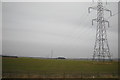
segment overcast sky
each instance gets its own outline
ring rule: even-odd
[[[53,57],[63,56],[69,58],[81,58],[79,57],[86,58],[92,58],[95,40],[96,28],[96,22],[94,26],[91,25],[91,20],[95,18],[96,18],[96,11],[92,10],[91,14],[88,13],[88,7],[97,5],[95,3],[79,2],[37,2],[39,3],[31,2],[3,2],[2,5],[2,17],[3,29],[2,40],[3,38],[2,53],[5,55],[27,56],[33,56],[50,57],[51,55],[51,50],[53,50]],[[117,57],[118,55],[118,15],[116,15],[108,19],[110,13],[106,12],[105,11],[105,16],[110,22],[110,28],[107,28],[108,40],[110,48],[111,53],[113,57]],[[118,11],[118,7],[117,3],[108,3],[106,7],[112,10],[113,14],[116,14]]]

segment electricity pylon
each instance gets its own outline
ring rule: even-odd
[[[51,51],[51,58],[53,58],[53,48]]]
[[[95,21],[97,22],[96,39],[94,47],[93,60],[104,61],[106,59],[111,60],[111,56],[109,47],[107,39],[106,26],[106,22],[109,28],[109,21],[107,21],[104,17],[104,11],[106,11],[110,12],[110,16],[112,16],[112,14],[111,10],[107,9],[103,6],[103,4],[102,0],[98,0],[97,5],[98,6],[93,7],[89,7],[88,10],[89,14],[91,11],[91,9],[97,10],[97,18],[93,19],[92,20],[92,26]]]

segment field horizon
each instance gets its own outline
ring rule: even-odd
[[[108,61],[102,62],[86,60],[78,60],[62,59],[38,59],[32,58],[23,57],[19,58],[2,58],[3,66],[2,65],[3,74],[3,78],[82,78],[80,77],[85,78],[117,78],[118,76],[118,62],[116,61]]]

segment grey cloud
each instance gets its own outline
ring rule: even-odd
[[[13,55],[24,56],[40,56],[49,57],[50,55],[50,50],[53,49],[54,51],[54,57],[60,56],[71,57],[92,57],[93,50],[95,38],[96,26],[92,26],[91,23],[91,19],[95,18],[96,16],[94,12],[93,10],[91,14],[88,14],[87,8],[92,5],[90,4],[92,3],[82,3],[84,2],[76,3],[65,3],[67,2],[61,3],[57,3],[53,2],[49,3],[45,2],[33,3],[35,2],[30,3],[22,2],[24,3],[18,2],[19,3],[8,2],[4,2],[3,5],[3,54]],[[110,27],[108,30],[108,38],[110,45],[111,52],[112,52],[114,57],[117,57],[118,52],[117,51],[118,47],[117,46],[118,42],[117,41],[117,28],[118,28],[116,16],[115,17],[111,17],[110,20],[111,25],[114,25],[114,27]],[[117,3],[110,3],[107,7],[114,11],[112,12],[117,12]],[[114,44],[112,43],[114,40]]]

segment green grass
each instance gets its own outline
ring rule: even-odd
[[[49,59],[41,59],[25,58],[3,58],[3,73],[11,73],[26,74],[30,73],[35,74],[52,74],[52,73],[56,74],[61,73],[61,74],[66,73],[72,74],[74,73],[78,74],[76,73],[82,73],[80,72],[85,73],[117,73],[118,69],[118,63],[114,61],[110,62],[105,62],[89,61],[73,60],[65,60]]]

